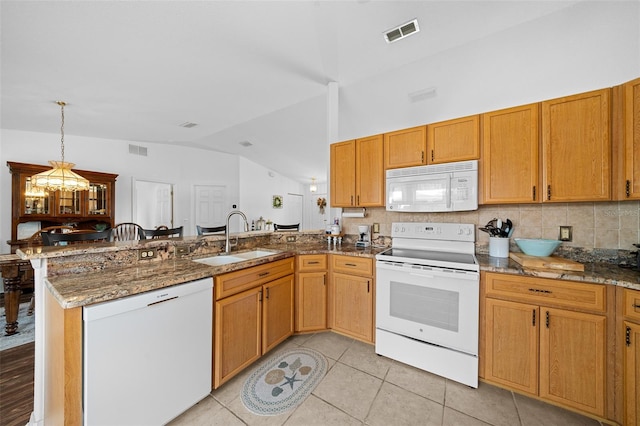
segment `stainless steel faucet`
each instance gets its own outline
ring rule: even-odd
[[[229,239],[230,219],[233,215],[237,214],[241,216],[244,220],[245,224],[245,232],[249,231],[249,225],[245,214],[238,210],[234,210],[229,213],[227,217],[226,223],[225,236],[225,254],[229,254],[231,251],[231,245]]]

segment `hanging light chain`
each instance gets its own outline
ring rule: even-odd
[[[63,101],[57,101],[57,104],[61,106],[61,159],[64,164],[64,106],[67,104]]]

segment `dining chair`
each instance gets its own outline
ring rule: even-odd
[[[222,233],[226,232],[226,225],[211,227],[202,227],[198,225],[196,225],[197,233],[198,236],[222,232]]]
[[[155,239],[163,238],[182,237],[183,235],[183,226],[178,227],[174,228],[168,228],[164,225],[153,230],[143,229],[146,239],[150,238]]]
[[[61,245],[61,243],[70,244],[101,242],[109,241],[111,234],[111,229],[108,228],[102,231],[91,231],[77,230],[73,232],[63,233],[56,233],[46,232],[41,234],[44,245],[47,246]]]
[[[275,224],[274,222],[274,231],[283,230],[292,230],[299,231],[299,228],[300,224],[293,224],[289,225]]]
[[[142,240],[146,239],[143,227],[135,223],[125,222],[126,223],[121,223],[114,226],[111,231],[111,239],[114,241],[129,241]]]

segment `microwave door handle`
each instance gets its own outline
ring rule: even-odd
[[[449,179],[447,179],[446,198],[446,205],[447,209],[451,209],[452,208],[451,195],[451,183],[453,179],[453,175],[450,175]]]

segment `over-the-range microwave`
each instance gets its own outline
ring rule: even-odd
[[[401,212],[445,212],[478,210],[478,163],[476,159],[470,161],[456,162],[386,170],[386,210]]]

